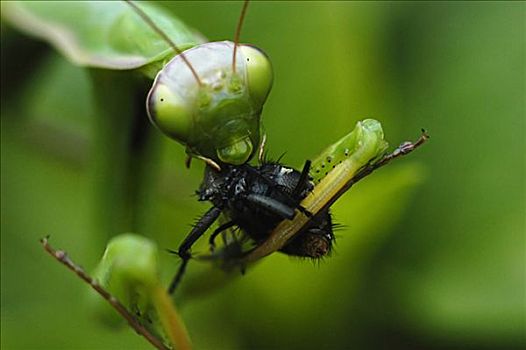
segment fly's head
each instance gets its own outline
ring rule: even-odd
[[[320,259],[330,255],[333,249],[335,239],[334,232],[335,225],[332,220],[332,216],[329,210],[326,210],[315,217],[311,218],[306,228],[300,231],[287,245],[283,246],[280,250],[289,255],[309,258],[314,259]]]

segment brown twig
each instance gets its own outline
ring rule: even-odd
[[[70,259],[65,251],[61,250],[55,250],[48,242],[49,236],[48,236],[41,239],[40,241],[46,251],[58,261],[64,265],[87,283],[113,307],[128,323],[138,334],[142,336],[156,348],[160,350],[170,350],[163,343],[143,326],[138,321],[134,316],[130,314],[126,308],[114,297],[85,272],[81,267],[76,264]]]
[[[426,142],[430,138],[426,131],[422,129],[422,133],[416,142],[406,141],[399,145],[394,151],[383,156],[380,160],[371,163],[365,166],[357,172],[347,184],[341,188],[337,195],[332,198],[321,210],[322,211],[330,207],[330,206],[356,183],[376,170],[384,166],[394,159],[409,154]]]

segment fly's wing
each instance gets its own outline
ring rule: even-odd
[[[246,233],[236,226],[225,229],[215,240],[215,248],[208,254],[200,255],[196,257],[199,260],[208,260],[215,261],[219,267],[223,266],[224,261],[241,258],[244,254],[254,247],[254,242],[250,240]],[[218,219],[219,225],[222,225],[230,221],[230,220],[223,212]]]
[[[164,60],[174,55],[173,51],[128,4],[122,1],[10,1],[1,3],[2,18],[18,29],[30,35],[43,39],[52,45],[76,65],[119,70],[135,69]],[[194,46],[204,41],[202,36],[175,17],[169,12],[142,1],[139,5],[166,34],[183,50]]]

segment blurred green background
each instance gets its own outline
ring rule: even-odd
[[[317,264],[276,253],[248,270],[247,274],[208,294],[184,293],[176,299],[196,349],[409,349],[501,349],[526,347],[525,175],[526,67],[526,5],[522,2],[366,3],[356,2],[253,2],[250,6],[241,40],[261,47],[274,63],[275,83],[263,115],[271,157],[286,152],[284,162],[297,167],[352,129],[356,121],[368,117],[381,121],[391,145],[417,137],[424,126],[433,138],[424,148],[361,181],[334,206],[335,220],[346,226],[338,231],[336,253]],[[119,175],[109,180],[95,164],[100,154],[112,154],[112,144],[100,145],[101,132],[118,138],[128,119],[125,105],[143,101],[123,101],[123,112],[107,125],[97,119],[93,101],[93,90],[87,70],[72,66],[46,45],[24,36],[2,24],[1,177],[1,349],[149,349],[149,345],[129,329],[115,330],[103,328],[94,318],[84,300],[87,286],[43,253],[37,239],[51,233],[51,241],[89,269],[94,268],[108,238],[130,228],[157,241],[161,248],[175,249],[195,219],[209,207],[192,196],[202,177],[202,165],[195,161],[191,170],[184,169],[184,149],[144,122],[154,140],[140,150],[130,149],[128,171],[137,166],[149,170],[134,186],[137,217],[125,224],[112,220],[114,199],[106,189],[119,186]],[[232,39],[241,2],[161,3],[212,40]],[[162,255],[166,282],[177,267],[178,260],[167,253]],[[204,263],[192,262],[187,276],[190,283]],[[206,244],[200,244],[194,251],[206,251]]]

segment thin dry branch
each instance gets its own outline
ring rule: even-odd
[[[68,256],[66,252],[62,250],[55,250],[48,242],[48,237],[44,237],[40,241],[46,251],[58,261],[64,265],[87,283],[113,307],[128,323],[137,333],[145,338],[151,344],[156,348],[160,350],[171,350],[163,344],[163,342],[156,337],[136,320],[119,301],[107,291],[84,271],[83,268],[74,263]]]

